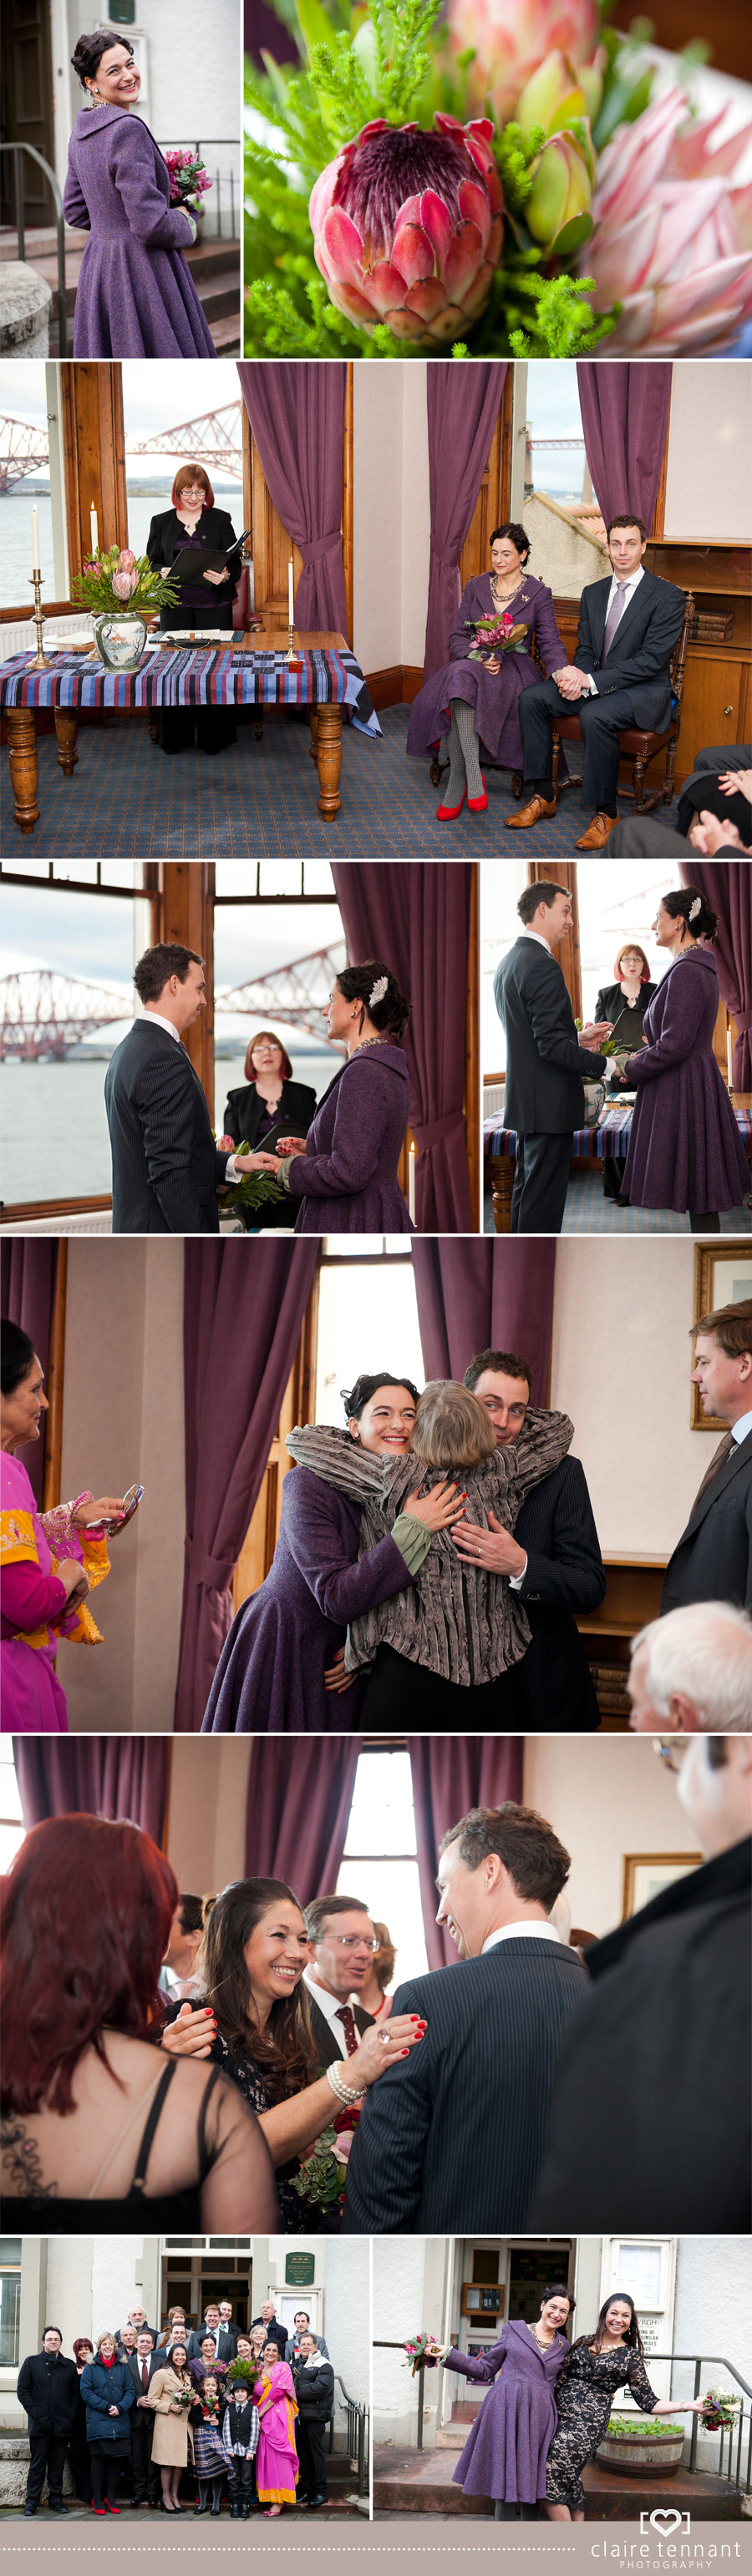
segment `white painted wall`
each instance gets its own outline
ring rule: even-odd
[[[428,488],[428,454],[424,363],[361,361],[355,368],[353,428],[354,474],[354,650],[366,673],[405,663],[423,665],[430,519]]]
[[[442,2300],[434,2295],[429,2314],[427,2303],[429,2256],[433,2240],[417,2237],[375,2239],[373,2246],[373,2443],[387,2441],[399,2445],[414,2441],[418,2390],[399,2350],[378,2350],[377,2342],[399,2342],[424,2328],[442,2338],[444,2323]]]
[[[752,537],[752,487],[749,474],[750,408],[748,371],[732,362],[706,361],[673,366],[668,449],[665,515],[665,537],[749,542]]]
[[[688,1238],[625,1238],[616,1247],[612,1239],[570,1237],[558,1243],[552,1356],[551,1405],[565,1410],[575,1422],[574,1451],[585,1468],[603,1553],[650,1554],[665,1562],[680,1532],[712,1451],[711,1434],[689,1430],[694,1247]]]
[[[752,2246],[749,2237],[682,2237],[678,2244],[673,2349],[689,2353],[703,2352],[721,2357],[703,2365],[700,2388],[734,2387],[734,2380],[723,2366],[724,2360],[738,2370],[749,2387],[752,2383]],[[676,2363],[673,2370],[672,2395],[689,2398],[694,2392],[693,2367]],[[718,2459],[718,2437],[699,2437],[698,2465],[714,2470]],[[750,2401],[745,2395],[744,2404],[748,2415]]]
[[[624,1855],[648,1852],[679,1853],[697,1849],[696,1837],[678,1800],[675,1776],[655,1757],[650,1737],[615,1736],[567,1737],[553,1735],[525,1738],[523,1798],[550,1821],[571,1856],[572,1867],[567,1889],[573,1924],[601,1936],[621,1921]]]
[[[219,1891],[234,1878],[243,1875],[248,1780],[254,1741],[250,1736],[175,1736],[172,1743],[169,1805],[165,1848],[182,1889],[205,1895]]]

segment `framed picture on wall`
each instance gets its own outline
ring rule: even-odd
[[[703,1855],[697,1852],[690,1854],[628,1854],[624,1856],[622,1921],[628,1919],[674,1882],[699,1866]]]
[[[721,1246],[696,1246],[695,1254],[692,1324],[695,1328],[700,1317],[722,1307],[752,1297],[752,1247],[733,1241]],[[711,1431],[719,1437],[728,1427],[725,1420],[704,1411],[699,1390],[694,1383],[691,1387],[690,1425],[693,1430]]]

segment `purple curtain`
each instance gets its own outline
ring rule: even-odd
[[[305,565],[295,599],[295,622],[301,630],[336,630],[347,636],[347,615],[341,535],[343,451],[346,373],[344,362],[309,363],[297,361],[260,365],[257,361],[238,364],[243,397],[269,492],[285,529],[300,547]]]
[[[164,1826],[169,1772],[170,1739],[158,1737],[86,1737],[58,1739],[26,1736],[14,1739],[14,1756],[26,1829],[55,1815],[87,1813],[136,1823],[160,1845]]]
[[[472,1228],[464,1112],[465,1066],[465,1021],[471,893],[471,866],[428,863],[418,868],[390,862],[364,869],[351,862],[333,863],[333,873],[351,964],[377,957],[390,966],[413,1008],[404,1042],[410,1078],[410,1117],[418,1152],[416,1170],[416,1221],[421,1231],[464,1233]]]
[[[53,1307],[58,1245],[55,1238],[27,1239],[19,1236],[6,1239],[0,1246],[0,1307],[3,1317],[12,1321],[30,1336],[43,1369],[47,1370]],[[41,1507],[43,1484],[45,1442],[43,1437],[25,1447],[22,1461],[30,1480],[37,1505]]]
[[[660,479],[669,415],[672,369],[668,362],[597,364],[586,360],[577,362],[578,386],[586,454],[596,497],[606,522],[619,511],[634,511],[650,533]]]
[[[420,1886],[429,1970],[454,1962],[457,1955],[447,1933],[436,1924],[437,1896],[435,1882],[441,1841],[445,1833],[474,1807],[497,1807],[508,1800],[519,1801],[522,1793],[523,1747],[520,1738],[424,1737],[408,1739],[411,1767]]]
[[[734,1091],[752,1090],[752,866],[749,861],[716,862],[693,858],[680,862],[680,874],[685,885],[694,885],[718,916],[718,932],[715,950],[721,998],[736,1023],[738,1033],[732,1053],[732,1076]]]
[[[528,1357],[533,1375],[533,1401],[539,1405],[547,1403],[553,1314],[556,1244],[552,1239],[534,1239],[412,1242],[422,1348],[427,1376],[461,1379],[473,1355],[492,1346]]]
[[[256,68],[260,68],[262,51],[267,50],[277,62],[299,62],[298,49],[292,36],[271,7],[265,5],[265,0],[244,0],[244,50],[251,57]]]
[[[446,662],[449,636],[461,598],[459,557],[470,527],[504,390],[508,362],[475,362],[469,366],[459,366],[453,361],[434,360],[427,369],[427,407],[431,533],[424,669],[424,682]]]
[[[276,1876],[288,1882],[302,1905],[335,1890],[344,1848],[361,1743],[358,1737],[298,1737],[291,1760],[282,1760],[279,1737],[258,1738],[253,1745],[248,1791],[245,1868],[248,1876]]]
[[[176,1732],[193,1732],[200,1726],[216,1665],[231,1620],[231,1575],[259,1493],[316,1266],[318,1242],[257,1241],[251,1246],[232,1238],[223,1241],[185,1242],[184,1338],[186,1472],[186,1555],[175,1720]]]

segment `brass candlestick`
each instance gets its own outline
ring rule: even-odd
[[[293,640],[294,636],[294,628],[291,622],[288,629],[289,645],[286,661],[289,668],[299,670],[303,668],[303,664],[300,658],[295,652]]]
[[[34,609],[33,613],[36,637],[37,650],[29,668],[40,673],[46,669],[46,660],[43,650],[43,623],[41,601],[42,576],[38,567],[34,567],[31,578],[34,590]]]

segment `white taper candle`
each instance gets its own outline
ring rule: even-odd
[[[98,552],[98,529],[97,514],[93,504],[91,505],[90,512],[90,525],[91,547],[92,556],[96,556]]]
[[[294,620],[293,579],[293,560],[291,556],[289,560],[288,571],[288,625],[292,627]]]
[[[34,571],[40,571],[39,525],[37,508],[33,505],[31,514],[32,526],[32,563]]]
[[[408,1197],[408,1207],[411,1220],[415,1223],[416,1217],[416,1145],[412,1143],[409,1150]]]

